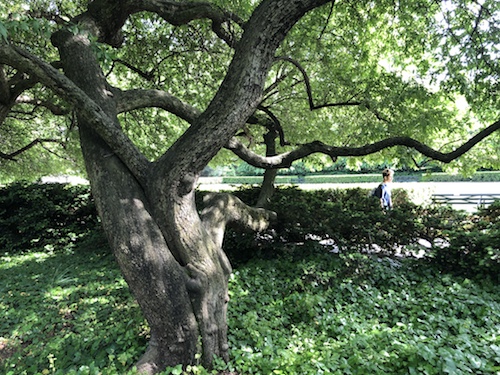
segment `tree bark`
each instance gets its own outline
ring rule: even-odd
[[[265,169],[264,176],[256,206],[264,208],[269,204],[271,199],[274,194],[275,190],[275,180],[279,169]],[[266,157],[270,157],[276,155],[276,140],[279,134],[272,127],[264,136],[264,140],[266,147]]]
[[[231,221],[260,231],[266,227],[273,214],[261,209],[252,209],[233,197],[225,195],[210,196],[201,217],[195,205],[195,187],[199,172],[255,110],[275,50],[289,28],[310,6],[302,6],[299,1],[289,8],[287,1],[279,0],[274,3],[279,12],[263,6],[259,15],[253,17],[256,32],[246,37],[259,52],[257,56],[243,43],[229,75],[211,106],[197,118],[187,132],[154,164],[147,161],[124,135],[117,117],[119,105],[93,53],[90,38],[84,33],[75,34],[62,30],[53,35],[52,42],[58,48],[64,73],[92,102],[83,97],[84,104],[75,98],[81,95],[62,79],[58,82],[53,71],[43,70],[54,90],[71,90],[78,115],[78,123],[82,149],[97,208],[110,244],[125,279],[138,302],[150,327],[150,341],[146,352],[137,364],[138,370],[149,375],[161,371],[167,366],[194,364],[198,362],[210,368],[214,355],[228,360],[227,328],[228,278],[232,268],[221,248],[224,229]],[[123,16],[114,24],[107,25],[90,11],[78,18],[81,29],[107,40],[119,41],[112,29],[123,23]],[[262,38],[258,31],[261,26],[268,28],[269,24],[261,18],[273,17],[279,15],[275,25],[268,29],[270,36]],[[98,4],[116,11],[116,2],[104,0]],[[295,14],[287,19],[287,12],[291,8]]]
[[[199,217],[194,202],[194,192],[178,195],[175,185],[163,184],[161,190],[142,185],[102,139],[91,128],[84,117],[79,117],[79,128],[82,148],[97,207],[107,236],[122,272],[131,290],[139,303],[150,326],[151,336],[147,351],[136,366],[145,373],[155,373],[170,365],[183,364],[194,364],[197,360],[196,354],[200,353],[204,365],[209,367],[214,355],[227,359],[227,332],[226,311],[228,299],[227,283],[231,268],[218,242],[214,241]],[[113,98],[109,95],[102,75],[84,38],[68,34],[60,36],[56,43],[67,75],[96,102],[119,127]],[[76,63],[83,60],[86,64]]]
[[[209,369],[214,356],[228,360],[227,328],[228,278],[232,268],[221,248],[224,229],[228,222],[238,221],[247,226],[263,229],[272,215],[262,210],[254,210],[232,199],[219,197],[208,201],[203,220],[199,215],[195,205],[195,193],[192,188],[196,175],[173,168],[174,172],[162,176],[154,173],[153,164],[137,164],[145,169],[132,173],[139,167],[135,165],[132,169],[124,162],[93,128],[92,119],[86,115],[79,114],[78,121],[82,149],[97,208],[107,237],[125,279],[138,302],[150,327],[150,341],[146,352],[137,363],[138,370],[149,375],[158,372],[169,366],[201,363]],[[115,100],[85,36],[62,31],[53,36],[53,42],[58,47],[65,73],[104,113],[116,128],[120,128]]]

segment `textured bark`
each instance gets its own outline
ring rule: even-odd
[[[262,210],[249,210],[241,202],[227,198],[210,200],[202,220],[195,207],[194,190],[198,172],[202,166],[192,161],[193,155],[186,160],[185,150],[174,147],[155,165],[134,157],[136,150],[124,139],[119,139],[121,130],[117,117],[119,108],[112,89],[108,86],[85,35],[75,35],[62,31],[52,38],[59,50],[65,75],[95,103],[77,103],[83,109],[79,111],[78,120],[82,148],[97,207],[110,243],[121,270],[132,292],[136,298],[150,326],[151,337],[147,351],[137,364],[138,370],[149,374],[180,363],[195,364],[200,353],[203,366],[210,367],[214,355],[228,360],[227,328],[228,278],[232,268],[221,248],[225,223],[232,221],[244,222],[248,226],[263,229],[271,217]],[[213,139],[188,131],[186,138],[191,153],[198,158],[196,143],[202,141],[201,150],[214,150]],[[223,128],[221,123],[217,121],[216,126]]]
[[[141,372],[151,374],[161,371],[167,366],[195,364],[199,361],[209,368],[215,355],[228,360],[227,328],[228,278],[232,268],[221,248],[225,226],[232,221],[255,230],[263,230],[275,215],[264,210],[251,208],[230,195],[215,195],[208,197],[204,211],[200,216],[196,208],[194,190],[199,172],[247,120],[259,103],[265,79],[276,49],[288,30],[308,10],[326,0],[265,1],[248,23],[248,29],[238,46],[227,77],[210,106],[201,114],[168,95],[154,95],[166,106],[171,106],[193,125],[156,163],[148,162],[122,130],[117,116],[126,100],[129,106],[145,106],[144,102],[132,102],[135,95],[129,96],[109,86],[96,58],[90,40],[95,37],[117,47],[120,43],[120,28],[130,14],[143,10],[157,11],[167,21],[181,12],[186,21],[207,16],[217,25],[230,15],[218,12],[218,8],[189,2],[95,0],[89,6],[89,10],[74,19],[82,33],[76,34],[63,29],[53,35],[52,42],[58,49],[64,74],[22,49],[3,44],[0,50],[0,63],[9,63],[20,71],[27,72],[73,105],[77,113],[82,150],[98,211],[111,247],[126,281],[139,304],[149,324],[151,337],[147,350],[136,365]]]
[[[266,169],[256,205],[258,207],[266,207],[269,203],[275,191],[275,180],[279,169]],[[269,132],[264,135],[264,142],[266,146],[266,157],[270,157],[276,155],[276,140],[278,137],[278,132],[273,129],[270,129]]]
[[[151,334],[148,350],[139,362],[138,367],[148,373],[160,371],[168,365],[174,365],[178,363],[192,363],[197,352],[198,326],[189,295],[188,288],[190,277],[186,271],[171,254],[167,243],[151,212],[151,198],[146,195],[144,189],[130,171],[103,140],[92,130],[84,117],[79,117],[79,127],[82,147],[93,192],[103,226],[122,272],[131,290],[139,303],[150,326]],[[66,34],[59,39],[58,44],[66,75],[71,79],[95,101],[118,126],[113,98],[109,94],[101,72],[94,59],[86,41],[82,38]],[[84,59],[87,64],[77,64]]]

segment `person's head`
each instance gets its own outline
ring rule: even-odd
[[[385,182],[392,182],[392,180],[394,175],[394,171],[388,168],[385,168],[382,173],[384,183]]]

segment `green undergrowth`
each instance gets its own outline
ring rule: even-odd
[[[129,290],[114,262],[113,256],[86,252],[75,253],[68,252],[55,254],[37,253],[2,257],[0,269],[0,309],[3,315],[0,325],[0,374],[18,375],[29,374],[123,374],[133,365],[145,348],[148,329],[138,306],[131,297]]]
[[[415,260],[397,260],[357,254],[333,254],[316,245],[297,247],[286,256],[269,260],[253,260],[235,269],[230,279],[230,298],[228,317],[231,361],[227,364],[217,359],[213,372],[194,365],[189,368],[189,374],[447,374],[498,374],[500,370],[500,297],[497,284],[486,279],[474,280],[442,273]],[[130,369],[144,351],[148,337],[148,327],[110,255],[98,251],[72,251],[51,254],[37,252],[2,257],[0,265],[0,309],[3,315],[0,324],[0,373],[9,375],[42,374],[134,374]],[[181,367],[166,369],[165,374],[183,374]]]
[[[236,271],[231,282],[232,306],[229,319],[232,362],[228,367],[244,374],[482,374],[497,374],[500,370],[500,299],[494,284],[482,283],[437,272],[431,268],[416,266],[415,261],[398,262],[387,258],[376,258],[360,255],[345,256],[319,253],[295,262],[273,261],[256,261]]]

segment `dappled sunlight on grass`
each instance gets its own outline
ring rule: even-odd
[[[227,365],[216,359],[216,370],[244,374],[342,374],[454,373],[495,373],[500,367],[500,297],[497,292],[497,285],[487,280],[478,281],[441,273],[436,269],[415,259],[400,259],[397,264],[388,258],[356,254],[333,254],[318,247],[308,248],[296,247],[302,256],[292,255],[272,260],[255,260],[235,269],[230,278],[229,331],[230,361]],[[0,324],[0,373],[9,375],[28,374],[133,374],[131,367],[145,350],[149,331],[137,303],[133,299],[111,255],[106,253],[83,252],[51,255],[34,254],[5,257],[0,267],[0,306],[5,315]],[[193,365],[193,374],[208,375],[209,371]]]
[[[4,371],[11,374],[34,373],[59,369],[65,374],[83,367],[96,368],[107,367],[110,373],[125,373],[144,350],[148,329],[137,304],[130,295],[128,288],[114,262],[113,257],[108,254],[84,253],[43,255],[38,253],[3,258],[0,274],[1,306],[5,316],[0,326],[0,336],[5,343],[1,352],[6,361]]]

